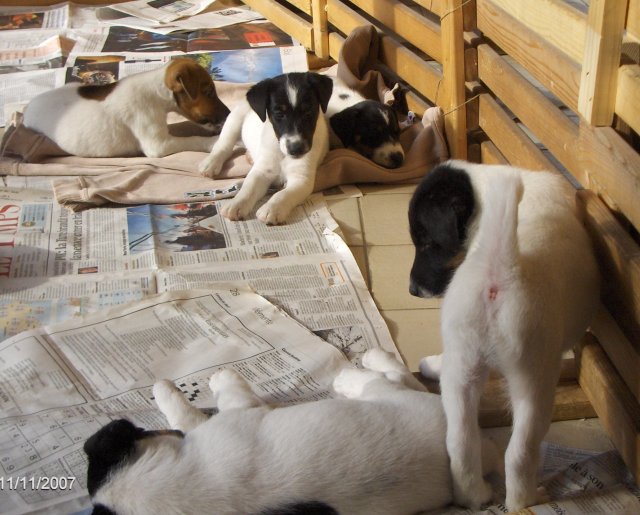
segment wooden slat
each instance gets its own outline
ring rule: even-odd
[[[583,186],[593,189],[624,214],[636,227],[640,229],[640,204],[638,200],[638,184],[640,180],[640,156],[610,128],[593,128],[584,123],[576,125],[558,109],[538,90],[526,80],[487,45],[478,46],[479,77],[533,133],[572,174]]]
[[[513,165],[533,170],[555,170],[554,165],[546,158],[541,150],[536,145],[516,124],[511,118],[497,103],[489,94],[482,94],[480,98],[480,126],[508,161]]]
[[[519,0],[515,2],[511,0],[490,0],[498,7],[545,40],[566,54],[577,63],[582,62],[586,30],[586,15],[571,6],[564,0]]]
[[[300,42],[306,48],[310,50],[314,50],[313,33],[313,28],[311,24],[299,16],[279,4],[274,0],[244,0],[244,3],[254,10],[259,12],[269,19],[273,23],[281,29]]]
[[[599,310],[591,324],[591,331],[596,337],[627,386],[635,397],[637,401],[640,401],[640,375],[638,372],[640,369],[640,350],[637,345],[637,340],[635,345],[631,342],[621,330],[612,316],[604,306],[601,306]]]
[[[624,121],[638,133],[640,133],[640,66],[636,65],[624,65],[619,68],[615,111]]]
[[[505,158],[495,145],[490,141],[486,141],[481,143],[481,162],[487,164],[509,164],[508,160]]]
[[[586,34],[584,58],[582,60],[582,69],[578,105],[578,111],[590,124],[600,126],[610,126],[613,120],[618,73],[626,13],[626,2],[618,0],[590,0],[587,22],[588,29]]]
[[[627,19],[627,24],[626,28],[629,34],[633,36],[638,40],[640,40],[640,0],[629,0]]]
[[[627,465],[636,478],[640,478],[640,406],[615,369],[593,335],[587,335],[577,350],[577,361],[579,368],[579,383],[593,406],[603,426]]]
[[[519,22],[496,5],[490,0],[477,0],[478,10],[478,28],[531,73],[535,78],[569,107],[575,111],[577,107],[581,68],[579,64]]]
[[[438,16],[442,16],[446,10],[446,0],[414,0],[416,4],[420,5]]]
[[[637,346],[640,341],[640,247],[623,229],[601,200],[592,191],[584,190],[577,193],[579,206],[587,229],[593,242],[602,276],[601,295],[603,301],[629,339]]]
[[[306,14],[310,16],[312,15],[312,0],[286,0],[286,2],[290,4]],[[314,0],[313,3],[316,3],[317,0]]]
[[[464,59],[463,12],[461,8],[464,0],[448,0],[446,4],[449,14],[442,18],[441,24],[442,36],[442,58],[444,101],[439,103],[444,109],[446,114],[444,122],[450,156],[459,159],[466,159],[467,155],[465,74]]]
[[[418,14],[409,7],[396,0],[350,0],[353,4],[362,9],[387,28],[400,36],[437,61],[442,63],[442,46],[440,25]]]
[[[327,0],[327,12],[328,22],[333,25],[346,35],[348,35],[357,27],[363,25],[371,25],[371,23],[365,18],[339,0]]]
[[[327,19],[326,0],[314,0],[312,4],[312,18],[314,47],[314,51],[317,56],[323,59],[329,57],[329,52],[328,29]]]

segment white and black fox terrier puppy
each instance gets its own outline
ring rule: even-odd
[[[111,422],[87,440],[84,449],[88,456],[88,488],[96,514],[192,514],[213,513],[223,515],[408,515],[445,506],[452,500],[450,468],[445,445],[446,422],[439,396],[427,392],[408,370],[391,355],[378,348],[363,354],[364,370],[346,368],[335,378],[333,388],[343,397],[281,407],[268,407],[252,391],[250,386],[237,372],[227,369],[213,374],[210,383],[219,413],[209,418],[188,403],[181,391],[168,381],[157,382],[153,390],[156,401],[173,429],[168,431],[144,431],[125,419]]]
[[[396,168],[402,165],[404,158],[404,151],[399,141],[400,129],[398,118],[394,109],[378,101],[366,99],[356,91],[348,87],[338,79],[334,77],[334,87],[327,111],[330,127],[331,148],[349,148],[380,165],[387,168]]]
[[[283,186],[255,213],[258,219],[268,224],[283,224],[294,207],[303,203],[313,190],[316,171],[329,149],[329,134],[324,114],[331,96],[333,83],[329,77],[311,72],[285,74],[259,82],[248,91],[245,102],[238,104],[230,113],[210,154],[200,165],[200,171],[204,176],[214,177],[220,173],[225,162],[230,156],[237,141],[241,138],[253,161],[253,165],[236,196],[224,204],[220,212],[229,220],[241,220],[246,218],[272,185]]]
[[[443,403],[447,419],[447,446],[451,461],[455,502],[475,509],[491,499],[492,491],[482,476],[478,409],[482,387],[492,368],[504,375],[513,416],[513,429],[505,457],[506,487],[506,507],[513,512],[539,502],[536,480],[540,444],[550,425],[556,385],[559,379],[562,353],[577,343],[587,329],[598,302],[599,275],[590,240],[575,211],[575,192],[563,176],[546,172],[533,172],[507,166],[473,164],[461,161],[450,161],[429,172],[416,190],[409,206],[410,229],[416,252],[410,279],[410,293],[423,297],[444,294],[441,310],[442,357],[425,358],[420,369],[430,373],[441,366],[440,377]]]

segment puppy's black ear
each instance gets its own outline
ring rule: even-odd
[[[309,73],[309,82],[315,89],[318,100],[323,112],[326,112],[330,98],[331,98],[333,87],[333,80],[327,76],[315,73]]]
[[[251,107],[259,116],[262,122],[266,122],[267,112],[267,106],[269,98],[272,80],[270,79],[265,79],[252,86],[247,93],[246,97],[248,102]]]
[[[143,435],[144,430],[137,427],[129,421],[124,419],[120,419],[111,422],[98,431],[86,441],[83,448],[88,457],[87,488],[92,497],[105,479],[111,469],[119,464],[129,456],[135,448],[135,442]]]
[[[350,147],[353,143],[355,123],[357,118],[358,117],[354,115],[355,105],[337,113],[330,118],[330,124],[332,129],[342,143],[344,147]]]

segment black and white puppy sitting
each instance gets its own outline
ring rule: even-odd
[[[356,91],[349,88],[338,79],[334,79],[333,92],[328,106],[326,115],[329,120],[331,132],[331,148],[350,148],[378,164],[387,168],[396,168],[402,165],[404,158],[404,151],[399,141],[400,129],[397,115],[392,108],[380,102],[366,99]]]
[[[577,343],[587,329],[598,302],[598,271],[590,241],[575,211],[575,191],[563,177],[547,172],[533,172],[507,166],[480,165],[451,160],[429,172],[416,190],[409,206],[410,231],[416,250],[410,281],[410,293],[422,297],[444,294],[441,310],[442,357],[425,358],[421,367],[423,374],[441,366],[440,377],[443,403],[447,419],[447,446],[451,462],[455,502],[476,509],[491,498],[491,488],[482,478],[478,406],[483,384],[492,368],[504,375],[513,416],[513,430],[505,456],[506,506],[510,512],[538,503],[536,479],[540,444],[550,425],[555,389],[559,377],[562,353]]]
[[[245,102],[238,104],[229,115],[219,137],[210,154],[200,165],[199,169],[204,176],[214,177],[219,174],[225,162],[230,156],[237,141],[241,138],[253,161],[253,165],[236,196],[222,205],[221,214],[231,220],[244,220],[272,185],[283,185],[282,189],[274,194],[256,213],[258,219],[268,224],[283,224],[294,207],[303,203],[313,190],[317,168],[329,149],[329,137],[327,125],[324,115],[332,92],[333,82],[329,77],[310,72],[285,74],[259,82],[248,91]]]
[[[344,397],[275,408],[266,405],[253,393],[249,384],[235,371],[228,369],[216,372],[209,381],[220,412],[209,419],[187,401],[181,391],[168,381],[157,382],[153,390],[155,399],[174,431],[145,431],[124,420],[111,422],[87,440],[84,449],[88,456],[87,483],[96,514],[145,515],[169,514],[266,515],[408,515],[443,507],[451,501],[451,480],[445,442],[445,420],[439,396],[427,392],[408,370],[391,355],[379,349],[372,349],[363,355],[364,370],[346,368],[335,378],[333,388]],[[492,467],[490,453],[485,463]]]

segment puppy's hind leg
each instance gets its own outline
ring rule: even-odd
[[[513,413],[513,427],[505,458],[506,492],[506,507],[511,511],[517,511],[540,502],[536,477],[541,443],[550,425],[555,389],[559,375],[559,364],[556,371],[548,368],[542,373],[530,364],[520,365],[514,370],[505,371]]]
[[[367,351],[362,358],[362,363],[364,367],[370,370],[381,372],[391,381],[405,386],[408,388],[420,391],[427,391],[426,387],[416,379],[406,366],[395,358],[392,354],[379,348],[375,348]]]
[[[445,344],[441,380],[442,401],[447,421],[446,445],[450,458],[453,483],[454,502],[459,505],[477,509],[492,499],[492,488],[483,478],[481,433],[478,421],[479,402],[483,385],[488,375],[488,371],[477,356],[462,355],[454,350],[448,350]]]
[[[221,369],[213,374],[210,379],[209,385],[217,402],[217,408],[221,411],[232,409],[240,409],[256,407],[266,405],[258,396],[254,394],[246,380],[236,371],[229,369]]]
[[[187,432],[199,425],[208,419],[206,415],[189,403],[182,392],[171,381],[163,380],[154,384],[153,389],[153,394],[160,411],[164,414],[168,421],[171,428]]]

